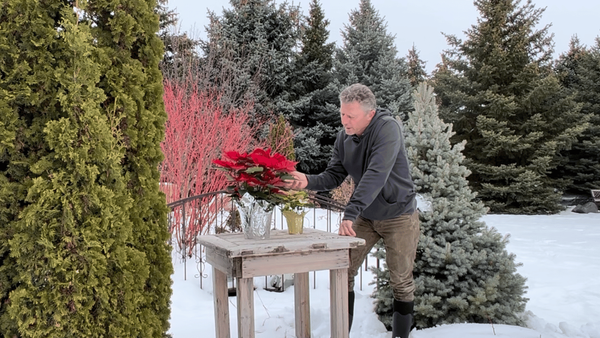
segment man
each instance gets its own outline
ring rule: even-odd
[[[376,98],[369,88],[361,84],[355,84],[341,91],[340,98],[341,106],[340,110],[343,129],[338,133],[332,157],[325,171],[318,175],[308,175],[298,172],[292,172],[295,180],[288,183],[291,189],[329,190],[337,188],[349,174],[357,185],[345,209],[344,216],[339,228],[339,234],[345,236],[355,236],[365,239],[366,245],[350,251],[349,286],[348,304],[350,329],[352,324],[354,303],[354,280],[362,263],[375,244],[382,238],[386,249],[386,261],[390,274],[390,282],[394,293],[393,308],[392,338],[408,338],[413,320],[414,293],[415,287],[412,273],[418,240],[420,234],[414,187],[409,170],[409,165],[405,150],[401,124],[386,109],[376,109]]]

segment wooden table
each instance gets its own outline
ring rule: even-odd
[[[309,288],[309,271],[322,270],[330,270],[330,306],[331,338],[348,338],[348,300],[347,269],[349,265],[349,249],[364,245],[364,240],[359,238],[343,236],[319,230],[305,228],[303,234],[289,235],[286,230],[272,230],[270,238],[263,240],[245,239],[243,234],[239,233],[199,236],[198,241],[206,247],[207,262],[213,266],[213,278],[216,338],[230,338],[227,274],[237,279],[237,314],[238,334],[240,338],[254,338],[254,320],[253,277],[289,273],[294,273],[295,330],[297,338],[311,338],[310,321]]]

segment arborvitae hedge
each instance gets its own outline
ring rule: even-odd
[[[133,228],[131,245],[145,255],[149,270],[149,278],[141,280],[143,296],[134,316],[142,337],[161,337],[169,328],[172,265],[170,255],[170,247],[166,244],[169,237],[167,225],[167,209],[164,195],[159,190],[159,165],[163,158],[160,143],[164,137],[164,127],[167,116],[164,109],[162,79],[159,64],[163,56],[163,45],[157,34],[159,27],[159,16],[155,13],[156,1],[151,0],[141,1],[113,0],[109,2],[99,1],[90,2],[90,14],[98,20],[95,37],[110,62],[99,85],[108,96],[104,106],[107,112],[115,114],[114,119],[119,119],[125,147],[125,155],[122,164],[128,192],[133,201],[133,206],[128,215]]]
[[[162,45],[157,36],[158,17],[154,12],[156,2],[113,2],[78,1],[76,11],[69,2],[3,1],[0,11],[0,133],[0,324],[0,332],[6,337],[164,337],[168,328],[171,266],[167,241],[165,198],[158,190],[158,164],[162,157],[159,146],[166,116],[162,104],[162,84],[158,64],[162,54]]]

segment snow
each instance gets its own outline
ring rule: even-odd
[[[568,210],[559,214],[530,216],[516,215],[485,215],[482,220],[490,227],[496,228],[501,234],[510,235],[510,242],[507,247],[508,251],[516,255],[516,261],[524,264],[517,271],[526,278],[528,302],[524,316],[528,328],[496,324],[461,324],[445,325],[412,332],[412,338],[471,338],[475,337],[546,338],[576,337],[581,338],[600,338],[600,244],[600,214],[576,214]],[[175,272],[172,276],[173,284],[171,323],[170,332],[174,338],[216,337],[213,311],[211,265],[198,263],[192,259],[184,263],[178,255],[173,253]],[[281,293],[265,291],[267,277],[255,277],[255,326],[257,338],[294,338],[294,298],[293,285]],[[391,335],[379,321],[373,311],[372,285],[373,275],[362,270],[362,289],[357,278],[354,322],[350,338],[387,338]],[[311,329],[313,338],[330,337],[328,271],[310,272]],[[236,297],[229,297],[231,337],[237,337]],[[324,220],[317,228],[327,230]],[[375,264],[375,258],[369,258],[369,264]],[[200,271],[202,271],[202,289],[200,285]]]

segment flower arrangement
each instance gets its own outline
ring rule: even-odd
[[[271,209],[276,205],[283,203],[286,195],[285,183],[284,180],[293,178],[289,173],[295,170],[295,166],[298,162],[290,161],[284,156],[278,153],[272,153],[270,148],[266,149],[256,148],[250,153],[240,153],[236,151],[225,151],[222,159],[212,160],[218,169],[224,171],[230,184],[227,189],[233,199],[238,201],[247,193],[257,200],[263,200],[269,203]]]

